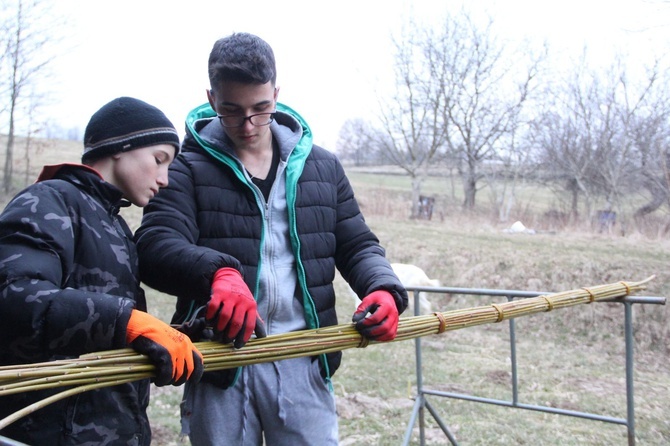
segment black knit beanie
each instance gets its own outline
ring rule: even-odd
[[[153,145],[168,144],[175,146],[175,156],[179,151],[180,143],[178,134],[174,126],[161,110],[145,102],[131,97],[121,97],[111,101],[98,110],[91,118],[86,128],[84,138],[84,151],[82,157],[82,162],[86,162],[115,154]]]

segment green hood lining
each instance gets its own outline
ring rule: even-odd
[[[287,105],[278,102],[276,108],[278,112],[286,113],[298,121],[302,128],[302,137],[291,153],[286,169],[286,192],[290,232],[290,238],[296,259],[300,286],[304,297],[305,315],[308,327],[312,329],[320,328],[313,300],[306,286],[306,273],[300,257],[300,241],[298,236],[295,209],[297,183],[305,164],[305,160],[311,151],[313,140],[311,129],[301,115]],[[195,128],[195,122],[202,120],[210,120],[217,116],[209,103],[205,103],[193,109],[187,116],[186,123],[188,131],[200,146],[214,158],[227,165],[231,168],[240,181],[246,184],[246,178],[236,162],[230,156],[219,151],[200,136]],[[320,355],[323,364],[326,369],[327,381],[330,382],[330,372],[325,355]]]

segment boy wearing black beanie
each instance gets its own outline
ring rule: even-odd
[[[198,382],[203,370],[202,355],[187,337],[146,312],[146,299],[140,283],[136,250],[129,227],[119,213],[120,207],[132,204],[142,207],[167,183],[167,169],[179,150],[179,137],[173,125],[158,108],[137,99],[122,96],[106,104],[92,116],[85,132],[82,164],[69,163],[44,167],[36,183],[16,195],[0,215],[0,296],[0,365],[25,364],[77,357],[86,353],[130,347],[147,356],[156,368],[152,380],[157,386],[182,384],[188,380]],[[1,431],[1,435],[29,444],[117,444],[150,445],[151,435],[147,413],[150,383],[148,379],[100,389],[59,400],[16,421]],[[56,388],[0,397],[0,419],[63,390]]]

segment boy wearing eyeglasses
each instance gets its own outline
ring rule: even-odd
[[[337,269],[363,300],[352,318],[364,337],[380,341],[395,339],[399,314],[407,307],[407,294],[385,257],[385,252],[365,222],[342,167],[335,155],[312,143],[312,132],[302,116],[278,101],[275,61],[271,47],[257,36],[237,32],[216,42],[210,54],[208,103],[194,109],[187,117],[187,133],[181,153],[170,168],[170,185],[147,205],[141,226],[136,233],[143,279],[152,287],[178,297],[173,323],[192,320],[193,312],[202,307],[203,317],[216,339],[241,349],[260,326],[271,335],[338,324],[333,283]],[[230,444],[315,445],[338,445],[337,420],[331,378],[340,365],[341,351],[314,357],[305,357],[258,364],[234,370],[204,373],[200,384],[186,384],[182,409],[182,427],[194,445]]]

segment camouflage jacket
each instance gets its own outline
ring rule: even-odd
[[[48,166],[36,183],[16,195],[0,215],[0,365],[22,364],[76,357],[82,354],[126,347],[126,326],[133,308],[146,310],[145,297],[139,281],[136,250],[130,230],[118,211],[123,202],[120,190],[106,182],[92,169],[78,165]],[[16,421],[0,432],[4,436],[30,444],[68,445],[73,444],[104,444],[149,445],[151,437],[146,410],[149,398],[149,380],[91,391],[59,401]],[[0,397],[0,419],[65,388],[61,388]]]

